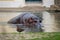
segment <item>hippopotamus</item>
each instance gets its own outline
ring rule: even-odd
[[[41,23],[42,23],[42,19],[30,12],[25,12],[27,13],[23,13],[15,17],[8,21],[9,24],[13,24],[16,25],[18,33],[19,32],[23,32],[21,31],[26,32],[42,32],[43,31]]]

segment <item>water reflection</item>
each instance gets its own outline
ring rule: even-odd
[[[60,24],[59,26],[60,22],[60,11],[59,13],[53,12],[49,13],[51,12],[47,12],[46,11],[42,12],[41,11],[39,15],[41,16],[42,18],[43,16],[43,23],[42,21],[44,28],[43,26],[44,32],[60,32]],[[3,32],[1,31],[6,32],[16,32],[16,28],[14,25],[15,28],[13,28],[13,25],[11,26],[8,24],[7,23],[10,19],[22,13],[23,12],[0,12],[0,32]],[[41,13],[42,13],[42,17],[41,14]],[[4,22],[5,22],[5,23],[4,24]]]
[[[45,31],[48,32],[60,32],[60,24],[59,26],[60,22],[60,15],[59,17],[60,13],[52,12],[51,13],[47,12],[43,12],[43,16],[44,20],[43,23],[45,27]]]

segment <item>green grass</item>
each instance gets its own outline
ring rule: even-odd
[[[9,37],[9,34],[11,35],[12,34],[11,39],[9,38],[8,40],[12,40],[15,39],[16,36],[17,35],[19,36],[19,39],[16,40],[60,40],[60,32],[40,32],[40,33],[0,33],[0,35],[3,34],[6,36],[6,34],[8,35],[8,37]],[[26,39],[27,37],[28,39]],[[12,37],[13,36],[13,38]],[[20,38],[21,38],[21,39]]]
[[[28,39],[31,40],[60,40],[60,32],[54,32],[50,33],[41,33],[39,34],[43,36],[40,38]],[[45,36],[45,37],[44,38],[44,36]],[[48,37],[47,38],[47,36],[48,36]]]

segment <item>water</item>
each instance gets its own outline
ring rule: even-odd
[[[59,17],[60,13],[60,12],[58,13],[54,12],[50,13],[45,11],[44,13],[43,11],[43,18],[44,20],[43,21],[45,32],[60,32],[60,15]]]
[[[44,11],[42,12],[38,12],[41,14],[38,14],[43,18],[43,22],[42,23],[44,27],[43,26],[44,32],[60,32],[60,12],[58,13],[54,12],[50,12]],[[16,26],[10,25],[7,23],[8,21],[14,17],[15,17],[21,14],[22,13],[24,12],[0,12],[0,32],[18,32],[16,30]],[[41,16],[41,15],[42,15],[43,16]]]

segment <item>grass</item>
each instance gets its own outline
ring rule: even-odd
[[[41,38],[35,37],[37,38],[29,39],[30,40],[60,40],[60,32],[53,32],[49,33],[45,32],[46,33],[39,33],[41,36],[42,34]],[[38,33],[37,32],[37,34],[38,34]]]
[[[6,37],[5,37],[6,40],[60,40],[60,32],[40,32],[40,33],[0,33],[0,35],[4,36],[5,35],[5,36],[8,36],[9,39],[6,39]],[[3,34],[5,34],[3,35]],[[1,36],[0,37],[1,37]],[[1,38],[0,39],[1,39]],[[16,39],[15,39],[16,38]]]

